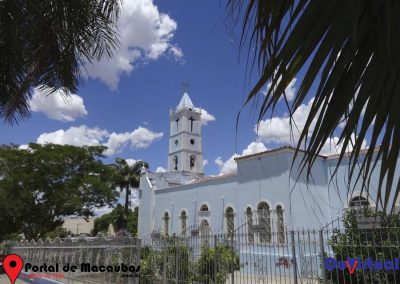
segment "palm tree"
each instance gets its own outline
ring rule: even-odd
[[[245,103],[260,103],[258,120],[262,119],[268,111],[272,112],[281,98],[287,105],[293,126],[295,126],[292,115],[310,96],[314,98],[308,118],[297,143],[297,154],[300,149],[307,150],[301,164],[309,176],[312,165],[327,139],[337,133],[342,147],[337,166],[342,162],[349,145],[353,148],[349,157],[350,161],[349,172],[352,177],[356,166],[362,169],[353,178],[363,180],[363,187],[368,190],[368,185],[377,160],[381,159],[381,165],[377,170],[379,174],[379,185],[377,199],[382,209],[393,208],[400,191],[400,179],[396,184],[395,171],[400,149],[400,77],[400,1],[346,0],[323,1],[319,0],[227,0],[227,10],[234,17],[234,21],[243,20],[241,31],[241,48],[248,48],[250,66],[258,69],[259,73]],[[299,74],[302,80],[292,103],[286,100],[285,90],[292,80]],[[363,141],[368,137],[369,146],[364,159],[360,159]],[[338,129],[338,123],[343,123],[344,128]],[[269,89],[260,96],[268,85]],[[394,201],[388,205],[391,196]]]
[[[62,87],[66,94],[77,91],[79,83],[80,71],[83,65],[99,59],[105,55],[110,56],[118,43],[116,22],[120,7],[120,0],[79,0],[61,1],[39,0],[1,0],[0,5],[0,117],[11,124],[30,114],[28,102],[34,87],[38,87],[49,94]]]
[[[147,162],[141,161],[136,161],[133,165],[129,165],[126,160],[121,158],[117,158],[113,167],[115,169],[114,174],[113,181],[115,186],[119,187],[121,193],[125,189],[126,191],[124,208],[125,210],[125,217],[127,217],[129,212],[129,197],[131,192],[131,188],[139,188],[140,182],[140,174],[142,167],[148,168],[149,166]]]

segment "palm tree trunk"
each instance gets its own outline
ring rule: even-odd
[[[126,193],[125,206],[125,210],[127,214],[129,207],[129,186],[127,186],[126,189]]]
[[[126,190],[125,208],[124,213],[124,226],[126,230],[128,224],[127,223],[129,207],[129,185],[127,185]]]

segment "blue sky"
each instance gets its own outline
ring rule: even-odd
[[[38,90],[31,101],[32,117],[15,126],[0,124],[0,144],[12,143],[24,145],[30,142],[70,144],[79,145],[88,144],[92,145],[103,144],[111,146],[105,162],[111,162],[117,157],[136,160],[140,159],[148,161],[153,172],[159,167],[166,168],[169,130],[169,110],[177,105],[183,93],[182,83],[190,84],[189,94],[194,104],[207,112],[209,121],[203,128],[203,156],[208,162],[205,166],[205,174],[212,175],[234,171],[233,154],[247,154],[290,143],[288,123],[284,107],[279,105],[274,115],[261,123],[258,136],[254,130],[258,113],[249,106],[243,111],[236,136],[236,117],[252,82],[246,76],[246,51],[240,54],[238,46],[238,34],[233,35],[227,25],[229,24],[223,2],[213,0],[197,1],[177,1],[125,0],[120,22],[121,46],[112,59],[103,61],[87,68],[86,78],[78,92],[65,102],[58,91],[51,99],[44,99]],[[295,118],[301,125],[307,114],[308,104],[303,104]],[[289,95],[295,91],[297,80],[288,89]]]

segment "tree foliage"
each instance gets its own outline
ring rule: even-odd
[[[46,238],[52,239],[61,238],[66,238],[73,235],[73,233],[72,231],[62,227],[63,226],[60,226],[51,231],[46,234]]]
[[[125,201],[124,206],[126,214],[126,218],[128,218],[129,205],[130,201],[131,188],[139,188],[140,182],[140,174],[142,167],[149,168],[148,163],[143,161],[138,161],[131,165],[124,159],[118,157],[115,162],[112,166],[114,169],[114,174],[112,179],[115,187],[119,188],[121,192],[125,189],[126,194],[125,197]]]
[[[344,0],[339,1],[249,0],[227,0],[227,10],[238,19],[243,19],[242,40],[242,47],[249,42],[249,59],[252,67],[258,68],[259,75],[249,94],[245,103],[260,103],[259,121],[263,118],[269,110],[274,110],[278,102],[283,98],[287,105],[292,123],[292,129],[297,127],[292,115],[310,96],[314,97],[308,117],[297,144],[297,149],[306,149],[306,155],[302,159],[304,168],[310,175],[311,167],[326,141],[336,133],[342,146],[338,163],[340,164],[349,146],[354,150],[349,154],[350,164],[350,177],[358,164],[362,169],[354,178],[362,177],[364,189],[368,190],[369,177],[376,166],[375,161],[381,159],[383,163],[379,169],[379,187],[376,199],[381,208],[394,208],[390,195],[398,196],[400,189],[400,181],[395,179],[395,170],[400,148],[400,113],[398,109],[400,102],[399,90],[400,62],[400,41],[398,36],[400,32],[400,6],[398,1]],[[293,79],[300,74],[302,80],[292,104],[286,99],[285,90]],[[362,162],[358,162],[363,142],[368,137],[369,147]],[[338,123],[343,123],[344,127],[338,130]],[[381,144],[375,155],[376,147]]]
[[[236,271],[240,269],[240,262],[238,253],[232,249],[229,245],[221,243],[214,246],[204,245],[201,246],[201,252],[199,257],[193,257],[193,248],[183,240],[176,237],[161,238],[162,252],[152,247],[143,247],[141,253],[141,268],[140,272],[141,282],[146,283],[152,283],[156,280],[161,279],[163,272],[163,258],[165,253],[168,259],[167,272],[167,279],[172,279],[178,282],[199,283],[209,284],[214,283],[226,283],[232,270]]]
[[[1,0],[0,5],[0,118],[12,123],[23,117],[28,116],[30,112],[28,102],[34,87],[39,87],[49,94],[60,88],[66,91],[75,92],[79,84],[80,74],[85,63],[100,59],[105,54],[109,56],[118,43],[116,31],[116,20],[118,16],[120,5],[119,0],[82,0],[60,1],[38,0]]]
[[[94,227],[92,231],[92,235],[96,235],[101,232],[106,234],[111,224],[116,232],[122,229],[125,229],[134,236],[138,235],[137,234],[138,216],[138,206],[133,211],[129,209],[127,217],[127,225],[125,228],[125,210],[122,205],[118,204],[116,208],[113,209],[111,213],[104,214],[94,220]]]
[[[111,167],[102,163],[99,159],[106,148],[101,146],[85,147],[66,146],[50,144],[43,145],[35,144],[30,144],[28,150],[22,150],[12,146],[0,146],[0,207],[3,211],[0,215],[0,229],[3,236],[8,233],[23,233],[27,239],[38,239],[63,224],[62,216],[71,215],[79,215],[87,218],[94,215],[94,208],[113,205],[117,198],[117,194],[110,181],[113,171]]]

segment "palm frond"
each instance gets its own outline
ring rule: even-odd
[[[83,62],[91,62],[99,59],[105,55],[110,57],[118,42],[116,20],[119,14],[120,0],[73,0],[69,1],[27,0],[2,0],[0,4],[0,117],[10,123],[16,123],[19,119],[29,116],[30,112],[28,101],[32,95],[32,88],[39,86],[46,86],[49,94],[60,88],[70,92],[76,92],[80,81],[80,72]]]
[[[379,186],[376,198],[383,210],[393,209],[400,191],[400,184],[395,172],[400,149],[400,113],[398,109],[400,101],[399,91],[400,57],[400,1],[387,1],[357,0],[353,1],[283,0],[228,0],[229,11],[243,16],[242,44],[249,42],[254,51],[252,55],[260,74],[245,103],[261,99],[259,121],[269,110],[273,110],[281,98],[285,96],[285,89],[300,71],[304,71],[304,76],[298,89],[294,102],[289,106],[291,115],[313,94],[314,98],[308,118],[297,143],[297,150],[305,148],[306,154],[302,160],[302,169],[310,174],[311,168],[327,139],[333,136],[338,130],[338,123],[344,121],[345,127],[341,130],[339,142],[342,146],[336,169],[344,159],[346,150],[351,144],[353,149],[349,157],[349,177],[356,179],[362,177],[363,187],[367,190],[373,172],[377,167],[376,159],[380,160],[379,173]],[[364,156],[360,155],[363,142],[368,136],[369,148]],[[270,86],[265,96],[259,94],[269,82]],[[361,166],[356,174],[355,167]],[[380,144],[379,150],[374,149]]]

